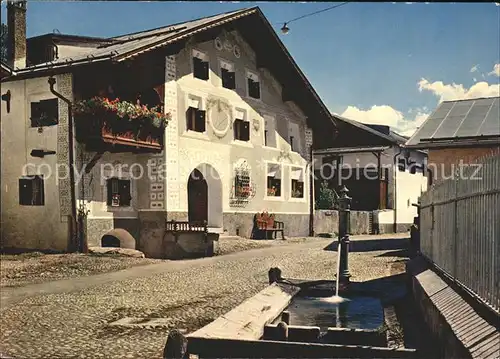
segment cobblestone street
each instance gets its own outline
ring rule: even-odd
[[[333,239],[312,239],[299,243],[292,243],[245,251],[222,256],[195,260],[173,261],[136,267],[117,272],[19,287],[2,289],[1,353],[18,358],[160,358],[167,335],[167,328],[151,329],[112,327],[107,324],[125,317],[158,318],[169,318],[169,327],[192,331],[208,323],[264,288],[267,284],[267,272],[270,267],[277,266],[281,268],[285,277],[315,279],[333,279],[336,266],[336,252],[324,250]],[[368,280],[388,275],[403,268],[399,251],[386,250],[351,252],[349,259],[350,270],[354,281]],[[378,239],[384,236],[372,236]]]

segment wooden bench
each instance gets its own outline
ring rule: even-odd
[[[176,220],[169,221],[165,220],[165,233],[172,233],[177,243],[178,237],[180,233],[185,233],[202,232],[204,235],[204,239],[206,243],[208,236],[208,227],[206,221],[202,221],[198,222],[194,221],[189,222],[187,221],[174,221]]]
[[[284,233],[284,222],[279,221],[275,220],[275,214],[270,214],[266,212],[258,213],[255,216],[256,227],[258,231],[263,233],[265,239],[276,239],[278,231],[280,232],[283,240],[285,240]]]

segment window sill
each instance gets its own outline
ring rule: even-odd
[[[262,145],[262,148],[269,150],[280,151],[280,149],[279,148],[270,146]]]
[[[209,140],[209,136],[208,136],[207,132],[199,132],[191,130],[187,130],[182,133],[182,136],[187,137],[198,139],[207,140]]]
[[[238,145],[239,146],[252,148],[254,147],[251,141],[244,141],[238,140],[234,140],[230,142],[232,143],[230,144],[234,145]]]
[[[264,200],[271,201],[284,201],[284,200],[283,196],[277,197],[279,196],[267,196],[267,194],[264,198]]]
[[[133,206],[119,206],[115,207],[106,205],[104,208],[107,212],[134,212],[135,210]]]
[[[307,201],[305,197],[300,198],[290,197],[288,201],[291,202],[307,203]]]

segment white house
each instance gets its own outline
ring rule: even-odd
[[[2,101],[1,129],[2,221],[2,247],[49,249],[63,251],[81,247],[86,234],[87,245],[100,245],[103,235],[115,228],[124,228],[135,238],[137,248],[149,238],[162,235],[166,220],[207,221],[212,231],[251,237],[254,214],[265,210],[276,214],[277,219],[285,222],[285,235],[308,235],[311,211],[309,182],[307,167],[314,134],[334,133],[340,120],[331,115],[290,55],[258,7],[213,16],[152,30],[107,39],[57,34],[40,35],[25,42],[26,5],[22,2],[8,2],[10,39],[9,46],[16,74],[2,78],[1,94],[9,93],[9,100]],[[159,105],[171,117],[163,134],[153,142],[150,136],[145,140],[108,133],[106,127],[96,129],[92,116],[85,122],[78,113],[79,104],[96,96],[130,102],[138,101],[149,108]],[[316,136],[315,148],[333,146],[334,136]]]
[[[333,148],[327,148],[314,151],[314,166],[316,177],[316,196],[318,196],[321,182],[326,180],[331,188],[337,191],[343,186],[347,187],[352,200],[351,209],[361,211],[372,211],[372,233],[400,232],[409,230],[414,218],[417,214],[417,208],[412,204],[417,204],[420,196],[427,188],[428,181],[426,172],[427,156],[423,151],[407,149],[404,144],[408,139],[390,130],[389,126],[373,125],[366,125],[344,118],[345,121],[350,121],[368,134],[376,135],[369,144],[361,139],[356,144],[344,142]]]

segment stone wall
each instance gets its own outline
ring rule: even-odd
[[[406,270],[410,277],[413,297],[432,337],[432,341],[428,344],[433,347],[440,358],[497,358],[500,351],[500,333],[493,323],[498,322],[498,317],[491,312],[486,315],[484,310],[479,304],[466,294],[443,280],[428,264],[423,258],[418,257],[407,263]]]
[[[338,233],[339,217],[338,211],[334,210],[316,210],[314,217],[314,234],[317,236]],[[351,211],[350,220],[351,234],[355,235],[360,234],[370,234],[370,212],[360,211]]]

